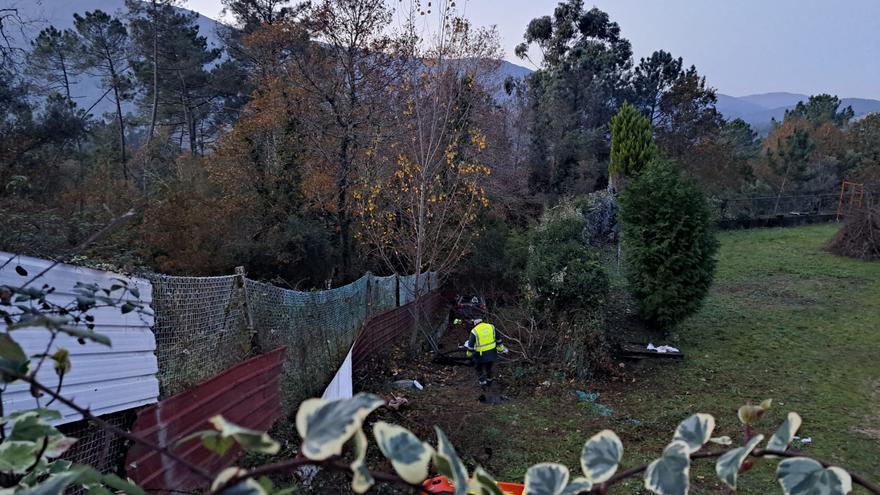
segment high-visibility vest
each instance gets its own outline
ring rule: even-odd
[[[480,323],[472,329],[471,333],[475,336],[475,346],[474,351],[480,354],[496,348],[496,341],[495,328],[493,325],[486,323]]]

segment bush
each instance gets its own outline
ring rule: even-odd
[[[705,197],[692,183],[682,179],[668,161],[654,160],[641,175],[629,183],[620,198],[624,256],[628,265],[627,276],[631,292],[637,300],[643,318],[664,328],[669,328],[695,312],[706,295],[713,279],[715,267],[714,255],[718,247],[711,225],[710,213]]]
[[[868,208],[854,212],[847,220],[844,226],[840,229],[831,242],[830,249],[835,254],[863,260],[880,260],[880,208]]]
[[[592,309],[603,304],[608,292],[608,278],[602,269],[595,251],[583,243],[582,236],[586,222],[571,203],[564,203],[545,214],[541,221],[531,232],[529,252],[525,276],[530,290],[540,303],[560,311],[578,311]]]
[[[471,255],[465,260],[459,275],[459,283],[477,290],[491,293],[502,292],[516,293],[521,283],[528,253],[528,246],[525,233],[511,227],[502,219],[491,217],[483,220],[483,229],[474,242]]]

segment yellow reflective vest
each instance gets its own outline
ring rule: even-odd
[[[470,357],[474,351],[480,355],[484,353],[497,348],[503,352],[504,348],[498,341],[494,325],[486,323],[480,323],[471,330],[471,339],[473,342],[473,349],[467,353]]]

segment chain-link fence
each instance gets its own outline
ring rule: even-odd
[[[251,336],[248,328],[242,280],[241,276],[199,277],[185,277],[153,275],[148,278],[153,286],[153,306],[155,317],[154,332],[156,340],[156,353],[158,362],[161,397],[167,397],[184,390],[244,360],[251,352]]]
[[[255,352],[265,352],[280,346],[287,346],[285,367],[280,386],[283,409],[288,414],[302,399],[320,394],[321,390],[332,378],[367,319],[411,302],[415,297],[415,275],[380,277],[369,274],[348,285],[334,289],[308,292],[289,290],[244,278],[244,274],[214,277],[180,277],[151,275],[160,386],[163,399],[184,390],[244,360]],[[437,288],[438,278],[435,272],[419,275],[420,294],[425,294]]]

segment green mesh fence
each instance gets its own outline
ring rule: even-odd
[[[436,289],[438,279],[435,272],[426,272],[418,275],[418,282],[416,280],[416,275],[403,276],[399,276],[399,303],[401,306],[414,301],[416,297],[416,283],[418,283],[418,294],[424,295],[432,290]]]
[[[282,405],[285,413],[292,412],[299,403],[306,398],[320,395],[324,387],[330,382],[349,350],[368,313],[368,275],[353,283],[336,289],[311,292],[302,292],[283,289],[267,284],[247,280],[248,305],[261,349],[268,350],[283,345],[287,345],[287,354],[280,384]]]
[[[149,275],[149,279],[153,287],[153,298],[152,305],[155,316],[154,332],[157,346],[156,353],[158,362],[161,397],[165,398],[191,387],[247,358],[251,352],[251,336],[247,329],[247,320],[241,277],[235,276],[205,277],[182,277],[158,275]]]
[[[386,277],[380,277],[371,275],[369,283],[370,299],[369,298],[370,310],[370,316],[379,314],[397,307],[397,276],[393,275]]]

